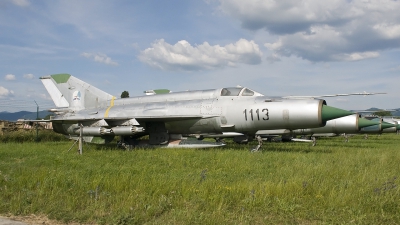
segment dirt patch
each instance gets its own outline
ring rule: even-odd
[[[36,215],[32,214],[30,215],[23,216],[5,215],[0,215],[1,216],[8,219],[22,222],[26,223],[30,225],[66,225],[66,223],[63,223],[59,221],[53,220],[50,219],[43,215]],[[85,224],[74,222],[69,222],[68,225],[96,225],[94,224]]]

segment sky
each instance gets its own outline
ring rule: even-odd
[[[142,95],[144,90],[165,88],[175,91],[196,90],[229,87],[240,85],[257,91],[267,96],[314,96],[332,94],[368,92],[387,92],[385,95],[326,98],[327,104],[338,108],[362,110],[372,107],[391,109],[400,107],[400,1],[390,0],[245,0],[181,0],[159,1],[117,0],[113,1],[75,0],[1,0],[0,5],[0,111],[14,112],[23,110],[36,111],[37,106],[42,110],[56,107],[38,77],[61,73],[68,73],[117,97],[124,91],[128,91],[131,97]]]

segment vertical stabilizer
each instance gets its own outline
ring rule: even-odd
[[[94,108],[105,106],[114,98],[113,96],[79,79],[68,74],[56,74],[40,78],[43,84],[49,93],[52,99],[57,107],[67,107],[73,110],[78,110]]]

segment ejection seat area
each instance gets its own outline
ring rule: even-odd
[[[261,96],[263,95],[247,88],[239,87],[229,87],[227,88],[222,88],[221,92],[221,96]]]

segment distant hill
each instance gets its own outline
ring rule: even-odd
[[[391,110],[396,110],[398,111],[393,111],[391,112],[392,116],[400,116],[400,108],[396,108],[398,109],[393,109]],[[377,110],[383,110],[381,109],[373,108]]]
[[[391,112],[392,116],[400,117],[400,108],[395,109],[397,108],[391,110],[396,110],[398,111],[393,111]],[[373,114],[373,111],[382,111],[382,110],[384,111],[385,109],[381,109],[373,107],[374,108],[370,108],[363,111],[370,111],[372,112],[368,114]],[[366,112],[362,112],[362,114],[367,114]],[[353,111],[357,112],[356,110]]]
[[[32,120],[36,119],[37,113],[38,112],[21,111],[19,112],[12,112],[14,113],[8,112],[0,112],[0,120],[15,121],[16,121],[19,119],[28,119]],[[52,113],[44,110],[45,111],[39,111],[39,118],[43,118]]]
[[[392,112],[392,115],[395,116],[399,116],[400,118],[400,108],[396,109],[397,111],[396,112]]]

